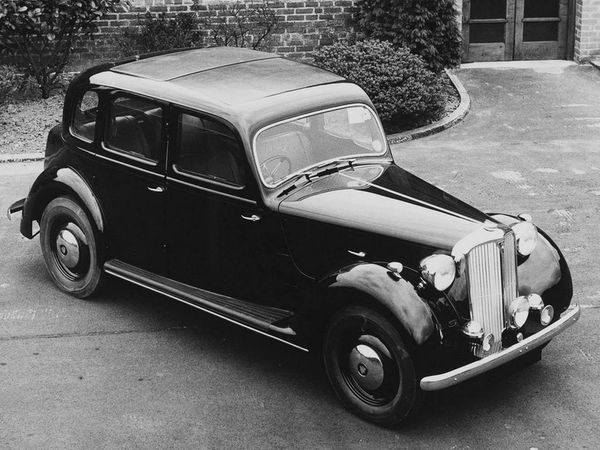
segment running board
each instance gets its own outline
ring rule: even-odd
[[[302,350],[307,351],[307,349],[290,342],[296,335],[295,331],[288,325],[289,319],[293,316],[292,312],[277,308],[260,305],[236,299],[187,285],[136,267],[113,258],[104,264],[105,272],[112,275],[194,307],[244,327],[268,336]]]

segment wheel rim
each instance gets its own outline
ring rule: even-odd
[[[343,335],[342,342],[338,349],[338,364],[343,381],[353,394],[363,402],[372,406],[383,406],[389,403],[398,395],[401,388],[401,374],[392,354],[381,338],[377,336],[374,330],[364,330],[357,333],[350,332]]]
[[[78,225],[70,221],[67,220],[63,221],[56,221],[51,230],[50,241],[53,262],[61,274],[71,281],[77,281],[83,279],[88,272],[90,267],[90,252],[87,240],[83,231]]]

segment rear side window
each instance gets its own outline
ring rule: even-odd
[[[163,114],[161,106],[146,100],[123,96],[112,98],[110,105],[109,118],[105,142],[108,148],[136,157],[153,162],[158,162],[162,139],[162,118]]]
[[[85,91],[77,103],[73,116],[71,127],[71,133],[75,136],[83,140],[90,142],[94,140],[95,130],[99,100],[97,92],[92,91]]]
[[[178,171],[238,186],[243,186],[243,177],[242,168],[237,159],[242,152],[239,144],[233,132],[223,124],[215,120],[182,113],[178,120],[178,144],[175,159],[175,167]]]

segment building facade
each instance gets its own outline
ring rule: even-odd
[[[573,59],[580,62],[600,56],[600,0],[456,0],[458,22],[462,30],[463,42],[463,61],[481,61],[539,59]],[[279,19],[279,27],[271,39],[268,49],[288,56],[300,58],[308,57],[318,48],[340,39],[348,39],[355,35],[355,0],[307,0],[303,1],[274,1],[268,3]],[[105,16],[99,22],[99,36],[94,45],[83,45],[76,49],[76,55],[96,59],[115,55],[114,35],[125,27],[136,25],[140,17],[147,12],[173,17],[178,13],[194,11],[201,15],[220,8],[223,3],[231,3],[235,0],[130,0],[130,7],[119,12]],[[211,44],[209,37],[204,44]]]

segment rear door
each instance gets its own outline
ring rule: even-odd
[[[98,151],[98,168],[93,180],[95,192],[99,195],[107,221],[106,228],[110,241],[109,255],[140,268],[159,274],[165,274],[165,209],[166,113],[165,106],[154,100],[122,92],[111,92],[106,99],[104,132],[102,142]]]

